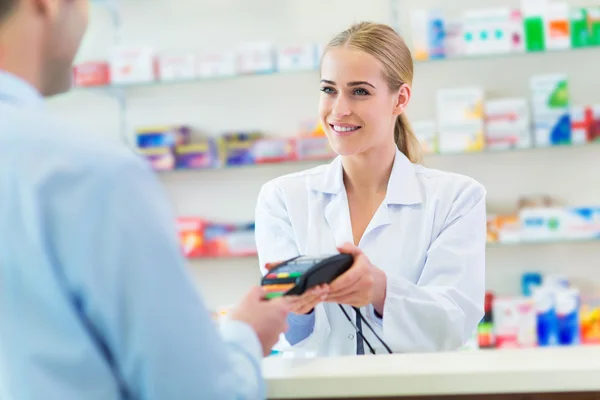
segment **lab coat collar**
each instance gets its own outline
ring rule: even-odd
[[[413,165],[403,153],[396,149],[396,153],[388,185],[385,201],[386,205],[409,205],[420,204],[422,200],[420,188]],[[324,193],[335,195],[341,193],[344,187],[343,182],[343,169],[341,157],[337,156],[326,168],[324,174],[316,174],[311,177],[309,181],[312,189]]]
[[[39,92],[30,84],[21,78],[7,72],[0,70],[0,102],[6,102],[23,106],[39,106],[43,105],[43,98]]]

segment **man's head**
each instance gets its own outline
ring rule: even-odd
[[[71,82],[71,67],[88,24],[88,0],[0,0],[0,69],[10,72],[30,82],[45,96],[51,96],[68,90]]]

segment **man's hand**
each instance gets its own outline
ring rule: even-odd
[[[283,297],[264,301],[265,293],[261,287],[253,287],[246,295],[239,304],[231,312],[231,319],[247,323],[254,329],[263,348],[264,357],[270,354],[272,348],[277,342],[281,333],[287,331],[287,316],[290,311],[289,300]]]

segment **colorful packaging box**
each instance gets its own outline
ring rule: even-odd
[[[570,7],[568,3],[558,2],[551,2],[546,5],[546,12],[544,20],[545,24],[545,41],[547,50],[563,50],[571,47],[570,18]]]
[[[484,117],[483,110],[484,92],[481,88],[473,87],[465,87],[467,88],[445,89],[438,90],[436,100],[439,153],[457,153],[479,151],[483,150],[485,141],[484,130]]]
[[[337,155],[333,150],[327,137],[320,137],[316,136],[314,137],[303,137],[295,139],[295,146],[296,154],[295,159],[300,160],[325,160],[333,158]]]
[[[501,349],[508,348],[522,348],[533,347],[537,345],[537,322],[535,304],[532,298],[522,298],[496,298],[493,304],[494,326],[494,332],[496,343],[496,347]]]
[[[546,74],[544,75],[537,75],[532,77],[530,83],[532,98],[532,112],[533,116],[535,145],[539,147],[568,144],[572,144],[570,109],[569,88],[567,76],[563,74]]]
[[[430,17],[428,9],[419,9],[413,11],[411,14],[411,27],[413,50],[412,50],[415,60],[422,61],[429,59],[430,54],[429,47],[429,21]]]
[[[525,46],[527,52],[546,51],[545,32],[545,24],[544,20],[547,12],[547,0],[522,0],[521,5],[521,9],[523,13],[524,22]]]
[[[175,147],[176,163],[176,168],[185,169],[199,169],[216,168],[220,166],[220,162],[218,146],[215,140],[211,138],[209,138],[199,142]]]
[[[255,164],[253,149],[255,143],[264,137],[262,133],[258,132],[250,132],[248,133],[227,133],[222,136],[223,160],[224,165],[229,166],[235,166]]]
[[[176,223],[182,250],[185,257],[190,258],[196,258],[206,256],[205,245],[205,231],[208,224],[204,219],[192,217],[182,217],[177,219]]]
[[[115,47],[112,52],[109,60],[111,80],[113,84],[126,84],[147,83],[155,81],[158,75],[158,65],[155,50],[150,47],[128,48],[126,47]]]
[[[424,154],[432,154],[438,151],[436,122],[432,120],[425,120],[421,121],[416,121],[411,123],[412,129],[420,143]]]
[[[138,151],[149,163],[152,169],[156,171],[169,171],[175,169],[175,156],[172,147],[150,147],[138,149]]]
[[[463,25],[465,41],[465,54],[470,55],[497,54],[510,52],[512,46],[509,31],[511,27],[510,19],[512,10],[506,7],[501,8],[488,8],[484,9],[470,10],[464,13],[464,25]]]
[[[109,85],[111,81],[110,76],[110,67],[108,63],[104,62],[85,62],[77,65],[73,67],[73,85],[80,87],[87,87],[104,86]]]
[[[532,147],[533,141],[530,127],[529,112],[529,108],[527,100],[523,98],[516,99],[508,99],[488,100],[484,103],[486,148],[490,150],[502,150],[528,148]]]
[[[304,44],[306,45],[278,47],[276,56],[277,62],[277,70],[283,72],[309,70],[313,70],[317,68],[319,63],[319,56],[317,46],[313,44]]]
[[[254,224],[243,224],[239,225],[233,224],[225,224],[211,223],[206,225],[204,232],[204,247],[203,252],[206,257],[225,257],[229,256],[233,257],[248,256],[254,255],[257,253],[255,241],[255,237]]]
[[[141,127],[136,130],[136,144],[138,148],[161,147],[174,147],[188,144],[190,142],[191,130],[190,126],[151,126],[149,127]]]
[[[564,346],[577,345],[581,343],[580,336],[579,316],[580,300],[580,295],[578,289],[574,288],[563,288],[555,291],[555,303],[557,319],[557,341],[559,345]]]
[[[580,336],[582,344],[587,344],[600,345],[600,295],[592,296],[583,297],[580,312]]]
[[[281,139],[262,139],[255,142],[253,148],[252,147],[253,158],[257,164],[272,163],[279,163],[294,160],[296,152],[295,145],[295,141],[291,139],[283,138]]]
[[[591,106],[574,105],[570,107],[571,127],[571,134],[572,144],[583,144],[592,140],[592,127],[594,123],[594,119],[593,110]]]

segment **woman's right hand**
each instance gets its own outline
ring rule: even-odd
[[[310,289],[301,295],[297,296],[286,296],[288,300],[288,306],[290,311],[296,314],[308,314],[320,303],[327,299],[329,292],[329,286],[325,284]]]

